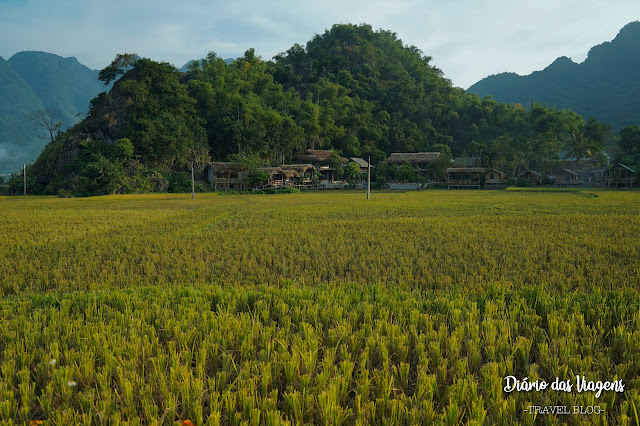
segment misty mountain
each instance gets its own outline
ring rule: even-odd
[[[33,140],[33,127],[28,119],[30,112],[36,110],[43,109],[44,107],[39,97],[25,80],[0,56],[0,174],[11,173],[15,154],[15,165],[35,160],[45,144],[44,140]]]
[[[526,76],[521,76],[514,73],[504,73],[488,77],[471,86],[467,91],[483,97],[489,95],[499,102],[520,103],[525,107],[537,102],[558,108],[569,108],[587,118],[594,117],[613,126],[615,132],[626,126],[639,124],[640,118],[640,22],[633,22],[624,26],[612,42],[605,42],[591,48],[585,61],[579,64],[566,57],[560,57],[542,71],[538,71]]]
[[[54,54],[43,52],[19,52],[11,57],[7,62],[31,87],[40,98],[44,106],[55,108],[61,112],[70,125],[80,120],[75,117],[77,113],[86,114],[90,100],[105,89],[103,83],[98,80],[98,70],[92,70],[80,63],[75,57],[64,58]]]
[[[18,52],[7,61],[0,58],[0,174],[11,173],[13,158],[15,154],[15,164],[29,163],[36,159],[47,141],[40,137],[43,131],[38,130],[29,119],[29,114],[34,111],[52,108],[60,112],[64,128],[70,127],[81,120],[81,116],[87,113],[90,100],[105,89],[103,83],[97,80],[98,70],[92,70],[78,62],[76,58],[66,58],[46,52]]]

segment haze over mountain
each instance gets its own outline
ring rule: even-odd
[[[35,159],[45,144],[43,140],[35,141],[32,135],[33,131],[32,127],[28,120],[28,116],[31,111],[44,109],[43,104],[38,96],[29,85],[4,59],[0,57],[0,173],[11,173],[14,161],[13,155],[17,156],[15,160],[16,164],[29,160]]]
[[[58,109],[67,121],[75,122],[74,116],[79,113],[86,114],[89,102],[98,93],[104,90],[104,84],[98,80],[98,71],[90,69],[77,61],[76,57],[64,58],[54,54],[43,52],[18,52],[7,61],[15,71],[19,73],[41,99],[45,107]]]
[[[33,162],[47,142],[41,137],[42,131],[37,129],[29,119],[29,115],[34,111],[52,108],[60,112],[60,118],[65,129],[80,121],[82,115],[87,113],[90,100],[106,88],[97,78],[98,70],[92,70],[78,62],[76,58],[64,58],[54,54],[43,52],[18,52],[7,61],[0,57],[0,174],[12,173],[14,160],[16,165]]]
[[[640,22],[635,21],[622,28],[614,40],[592,47],[584,62],[579,64],[566,57],[560,57],[545,69],[525,76],[507,72],[485,78],[470,87],[467,91],[483,97],[490,95],[497,101],[515,104],[520,103],[526,107],[536,102],[561,109],[570,108],[587,119],[593,117],[612,125],[616,133],[620,128],[640,124]]]

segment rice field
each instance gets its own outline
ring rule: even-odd
[[[362,192],[325,192],[275,195],[233,195],[199,194],[193,202],[188,195],[174,194],[100,197],[84,199],[0,197],[0,421],[4,424],[162,424],[166,425],[387,424],[638,424],[640,420],[640,192],[631,191],[429,191],[415,192],[374,192],[369,202]],[[506,392],[506,376],[551,383],[557,378],[575,383],[577,374],[591,381],[623,381],[624,392],[565,391],[551,390]],[[527,406],[568,406],[571,414],[530,413]],[[573,407],[596,407],[600,413],[573,413]]]

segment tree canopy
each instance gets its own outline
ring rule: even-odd
[[[137,54],[125,53],[123,54],[117,54],[114,60],[106,67],[99,72],[98,79],[99,80],[104,82],[105,86],[110,84],[113,81],[117,79],[117,77],[127,72],[135,63],[139,58]]]

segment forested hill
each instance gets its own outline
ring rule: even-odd
[[[535,101],[559,108],[570,108],[587,118],[594,117],[613,126],[616,131],[627,126],[637,125],[640,121],[640,28],[640,22],[633,22],[623,27],[613,41],[603,43],[592,48],[584,62],[578,64],[565,57],[559,58],[545,69],[523,77],[513,73],[504,73],[488,77],[471,86],[467,91],[484,96],[489,95],[501,102],[526,104]]]
[[[380,163],[392,152],[440,151],[447,155],[468,155],[482,158],[483,166],[495,166],[513,173],[528,168],[548,170],[566,145],[576,138],[600,143],[607,133],[599,122],[586,123],[577,114],[536,105],[531,110],[478,97],[452,85],[432,63],[432,59],[414,46],[404,46],[394,32],[375,31],[368,25],[336,25],[310,40],[305,46],[297,44],[271,61],[264,61],[251,49],[231,64],[211,53],[203,60],[192,63],[185,74],[166,63],[158,63],[131,55],[120,55],[100,74],[105,81],[117,80],[110,92],[93,99],[88,118],[47,146],[30,171],[34,191],[54,193],[62,189],[77,194],[96,194],[167,189],[176,175],[190,164],[204,159],[248,161],[265,165],[289,162],[294,154],[308,148],[331,149],[344,156],[371,156],[374,163]]]

